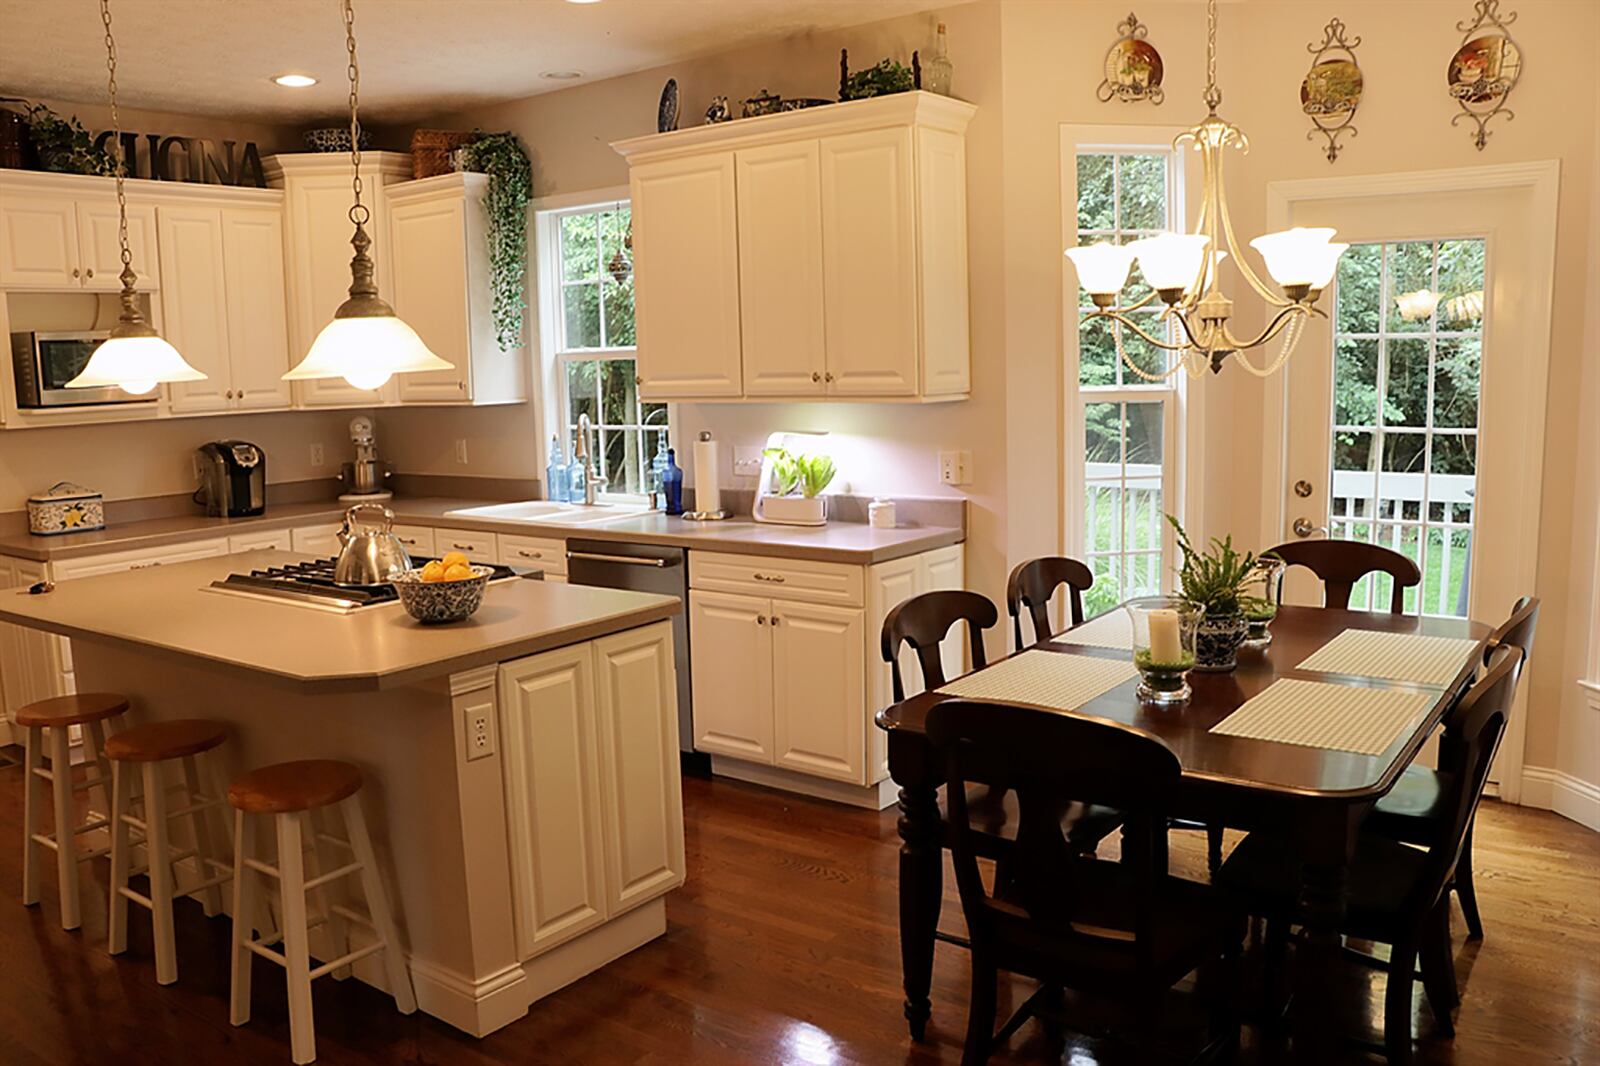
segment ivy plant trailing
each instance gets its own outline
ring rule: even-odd
[[[523,341],[527,255],[527,209],[531,194],[531,166],[527,155],[514,133],[506,132],[481,135],[463,149],[465,165],[469,170],[488,174],[490,181],[482,202],[487,219],[494,321],[498,343],[504,352],[520,346]]]

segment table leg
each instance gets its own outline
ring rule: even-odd
[[[1295,965],[1295,999],[1303,1006],[1333,1003],[1336,996],[1335,987],[1342,964],[1340,931],[1345,921],[1349,889],[1349,872],[1360,815],[1359,810],[1347,807],[1317,814],[1307,820],[1301,839],[1303,865],[1297,903],[1304,934]],[[1297,1055],[1305,1056],[1307,1061],[1326,1061],[1318,1055],[1333,1056],[1327,1033],[1310,1031],[1320,1011],[1309,1009],[1295,1012],[1300,1016],[1295,1027],[1303,1036],[1296,1041]]]
[[[900,789],[898,831],[902,841],[899,862],[899,912],[905,1002],[903,1008],[913,1040],[922,1041],[931,1012],[930,992],[936,931],[942,904],[943,842],[935,787],[908,784]]]

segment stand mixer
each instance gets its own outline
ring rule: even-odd
[[[355,447],[355,461],[342,464],[341,477],[345,491],[339,498],[340,502],[351,503],[386,501],[394,496],[389,486],[393,473],[392,465],[378,458],[373,422],[369,416],[361,415],[351,420],[349,427],[351,439]]]

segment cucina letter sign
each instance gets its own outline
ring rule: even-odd
[[[257,144],[245,141],[242,152],[237,151],[237,141],[123,132],[121,138],[123,156],[127,163],[128,176],[162,180],[244,186],[267,187]],[[114,132],[108,130],[99,134],[95,141],[95,147],[110,154],[108,143]]]

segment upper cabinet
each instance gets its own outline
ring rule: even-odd
[[[970,390],[967,267],[965,129],[975,110],[970,104],[921,91],[633,139],[613,146],[631,165],[640,393],[647,400],[758,398],[934,401],[964,398]]]
[[[45,182],[10,171],[0,188],[0,286],[7,289],[116,291],[121,289],[117,207],[110,179],[78,176],[64,183],[59,175],[48,175]],[[139,290],[148,292],[159,288],[155,210],[151,205],[134,203],[128,206],[129,241]]]
[[[501,404],[525,401],[527,394],[527,361],[524,347],[502,350],[494,330],[486,221],[482,204],[489,178],[483,174],[455,173],[393,185],[387,188],[392,305],[434,353],[454,365],[452,370],[403,375],[399,383],[399,399],[406,404]]]

